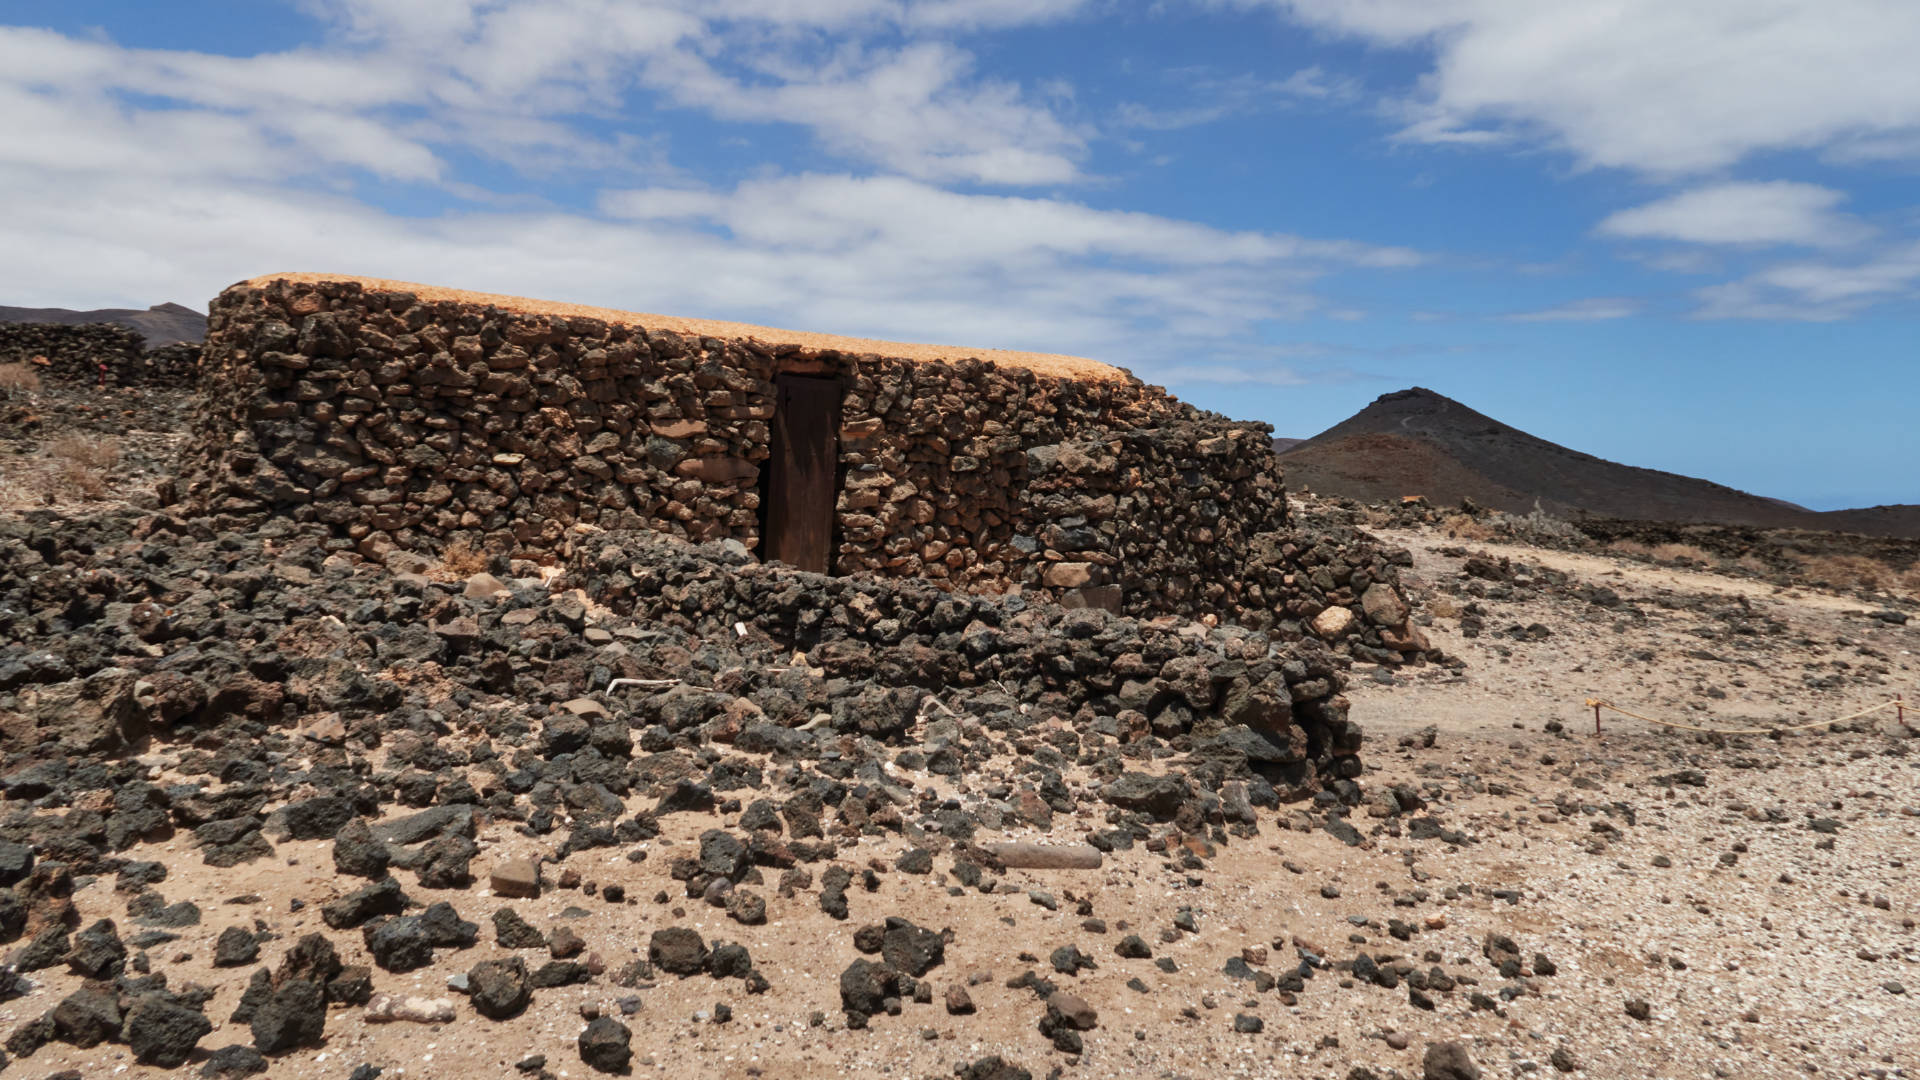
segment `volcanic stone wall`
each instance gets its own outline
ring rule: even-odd
[[[148,351],[141,333],[113,323],[65,324],[0,322],[0,363],[30,363],[43,376],[69,382],[97,383],[102,377],[101,366],[105,365],[105,380],[109,385],[190,387],[196,381],[200,346],[182,343]]]
[[[432,550],[463,536],[490,550],[564,551],[578,525],[656,530],[698,542],[728,538],[755,549],[761,530],[759,475],[768,458],[776,375],[791,371],[837,379],[842,391],[835,571],[923,577],[975,592],[1031,585],[1076,602],[1138,613],[1226,608],[1239,603],[1242,556],[1252,535],[1287,528],[1280,478],[1263,424],[1235,423],[1194,409],[1130,377],[1076,380],[978,360],[926,362],[677,334],[591,318],[573,318],[368,289],[357,282],[274,282],[230,288],[212,306],[197,434],[175,496],[200,512],[237,520],[269,510],[324,524],[371,556],[397,547]]]
[[[837,379],[841,390],[834,572],[925,579],[945,589],[988,594],[1021,588],[1065,603],[1128,615],[1218,616],[1291,640],[1315,634],[1354,656],[1385,663],[1428,650],[1397,587],[1404,558],[1356,532],[1306,534],[1292,525],[1268,427],[1199,411],[1118,370],[1091,364],[1092,377],[1072,378],[978,359],[911,360],[731,337],[695,337],[625,321],[420,294],[353,281],[270,279],[232,287],[212,304],[196,428],[178,481],[162,487],[162,498],[226,528],[276,514],[329,527],[337,545],[377,559],[399,549],[433,552],[458,539],[489,552],[565,557],[595,531],[641,529],[699,542],[727,540],[758,550],[777,376],[790,373]]]

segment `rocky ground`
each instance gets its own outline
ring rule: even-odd
[[[156,505],[154,485],[174,472],[192,404],[190,392],[158,386],[99,386],[40,376],[28,365],[14,365],[16,371],[34,374],[29,384],[0,372],[0,512],[47,507],[84,514],[111,505]]]
[[[1424,526],[1380,531],[1413,556],[1405,576],[1425,634],[1453,661],[1389,669],[1223,627],[1157,622],[758,573],[722,546],[696,552],[611,536],[570,565],[365,562],[287,526],[205,536],[113,502],[0,515],[0,936],[9,940],[0,1028],[11,1075],[414,1076],[1018,1077],[1633,1077],[1910,1076],[1920,1067],[1915,874],[1920,788],[1913,732],[1890,711],[1778,737],[1681,732],[1610,714],[1597,738],[1586,698],[1697,726],[1775,726],[1838,716],[1920,690],[1909,610],[1757,581],[1565,551],[1463,543]],[[1339,678],[1367,740],[1358,778],[1340,779],[1319,742],[1352,736],[1306,706]],[[1271,713],[1296,700],[1294,743],[1249,741],[1220,721]],[[1090,708],[1139,683],[1139,710]],[[1075,866],[1039,868],[1026,841]]]

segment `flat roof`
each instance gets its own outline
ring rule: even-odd
[[[274,273],[253,278],[239,284],[259,288],[280,280],[297,283],[347,282],[360,284],[367,291],[409,292],[422,300],[494,307],[531,314],[594,319],[614,324],[670,331],[686,336],[753,340],[770,345],[794,345],[810,351],[835,351],[925,362],[976,359],[1052,377],[1088,381],[1126,381],[1131,377],[1124,369],[1082,357],[1009,350],[888,341],[766,327],[756,325],[653,314],[454,289],[394,280],[350,275],[315,273]]]

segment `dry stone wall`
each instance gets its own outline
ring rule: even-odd
[[[0,363],[29,363],[44,377],[70,382],[97,383],[103,379],[112,386],[160,386],[191,387],[196,380],[200,346],[180,343],[148,351],[143,336],[132,329],[112,323],[66,324],[0,322]]]
[[[1327,603],[1352,603],[1355,620],[1338,637],[1378,647],[1358,598],[1371,581],[1392,581],[1392,567],[1369,549],[1336,560],[1340,581],[1316,587],[1313,572],[1247,564],[1256,550],[1277,556],[1292,533],[1269,427],[1204,413],[1130,377],[1075,380],[977,360],[917,361],[719,338],[367,288],[357,281],[273,282],[232,287],[211,305],[201,404],[183,475],[162,496],[229,525],[272,512],[328,526],[341,544],[378,558],[395,549],[434,550],[459,537],[488,550],[563,554],[593,530],[650,530],[698,542],[729,540],[757,549],[777,375],[797,372],[839,381],[841,396],[834,571],[928,579],[948,589],[995,593],[1017,587],[1129,615],[1218,613],[1296,638]]]

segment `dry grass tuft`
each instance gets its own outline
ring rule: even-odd
[[[487,553],[474,547],[466,539],[457,539],[446,545],[441,554],[441,569],[448,575],[463,578],[478,574],[486,569],[489,557]]]
[[[1438,527],[1450,538],[1478,541],[1490,540],[1497,534],[1495,529],[1467,514],[1453,514],[1443,519]]]
[[[105,497],[107,489],[107,479],[102,473],[71,460],[59,460],[43,473],[46,499],[49,504],[59,501],[61,497],[78,497],[88,500],[98,500]]]
[[[1650,554],[1654,561],[1680,564],[1713,565],[1714,559],[1708,552],[1694,545],[1677,543],[1663,543],[1652,547]]]
[[[112,472],[120,462],[120,449],[117,441],[111,438],[90,438],[77,434],[69,434],[52,441],[45,449],[38,477],[43,501],[49,505],[73,498],[96,500],[106,497]]]
[[[120,450],[118,442],[111,438],[92,439],[78,434],[69,434],[55,440],[48,445],[47,453],[56,460],[78,464],[83,467],[109,473],[120,463]]]
[[[1802,575],[1809,584],[1848,592],[1894,590],[1901,587],[1903,577],[1910,590],[1917,575],[1915,568],[1899,573],[1881,561],[1862,555],[1832,554],[1816,555],[1796,554],[1802,565]]]
[[[0,364],[0,392],[29,392],[38,390],[41,384],[39,374],[29,365],[22,362]]]

